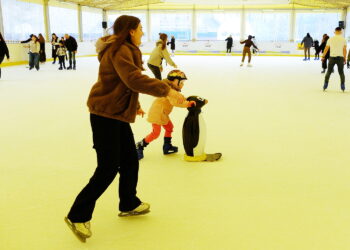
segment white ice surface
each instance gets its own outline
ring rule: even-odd
[[[97,77],[98,63],[96,58],[78,58],[77,71],[60,71],[48,61],[38,72],[28,70],[24,65],[4,68],[0,88],[0,249],[56,249],[181,250],[185,249],[285,250],[344,250],[350,247],[350,204],[349,200],[350,182],[350,94],[339,92],[339,75],[332,75],[328,93],[321,92],[323,77],[319,61],[303,62],[301,58],[283,57],[253,57],[253,68],[239,67],[240,57],[175,56],[174,61],[189,76],[182,93],[186,95],[198,95],[210,100],[202,112],[207,126],[207,139],[206,152],[223,152],[223,159],[215,163],[184,163],[181,132],[182,123],[187,111],[176,107],[171,115],[175,127],[173,143],[181,148],[178,155],[162,156],[162,138],[147,147],[140,165],[138,194],[141,199],[151,204],[151,213],[145,216],[130,218],[118,218],[117,178],[97,203],[92,222],[93,235],[85,245],[79,242],[68,229],[63,220],[78,193],[88,181],[96,166],[86,101],[90,89]],[[152,130],[145,118],[138,118],[133,127],[136,142]],[[141,96],[140,100],[146,113],[153,97]]]

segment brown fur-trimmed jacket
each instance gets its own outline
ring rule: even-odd
[[[126,122],[131,123],[135,121],[137,111],[140,106],[138,100],[139,93],[148,94],[157,97],[163,97],[167,96],[170,89],[168,85],[161,81],[142,74],[142,54],[138,47],[128,42],[123,43],[117,52],[113,52],[114,42],[116,38],[114,35],[101,38],[97,41],[96,46],[100,63],[97,83],[95,83],[90,92],[87,103],[90,113],[109,118],[115,119]]]

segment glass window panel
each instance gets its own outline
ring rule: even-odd
[[[192,13],[152,13],[151,16],[151,36],[152,40],[159,40],[159,33],[166,33],[170,38],[172,35],[178,40],[191,40],[192,28]]]
[[[96,40],[102,36],[103,36],[103,31],[102,24],[103,18],[102,14],[102,10],[97,9],[85,8],[86,7],[82,8],[82,15],[83,35],[83,40],[85,41],[89,41]]]
[[[2,6],[3,20],[4,32],[4,36],[6,40],[17,41],[24,40],[28,39],[30,34],[37,34],[42,33],[45,37],[45,31],[43,13],[43,5],[34,3],[20,1],[10,0],[1,0]]]
[[[245,38],[249,35],[255,36],[257,40],[262,41],[289,41],[290,23],[290,13],[270,13],[258,12],[256,13],[247,13],[246,18],[246,31]]]
[[[147,28],[147,20],[146,13],[141,13],[136,12],[132,13],[118,13],[108,12],[107,15],[108,29],[110,34],[114,33],[113,32],[113,25],[115,21],[119,16],[124,15],[129,15],[137,17],[141,20],[141,23],[143,28],[144,36],[143,35],[142,40],[143,42],[147,41],[147,33],[148,35]]]
[[[60,37],[67,33],[76,39],[79,40],[78,22],[78,16],[77,9],[61,8],[62,7],[49,6],[50,23],[51,33],[56,33],[57,36]]]
[[[231,34],[234,40],[239,40],[240,38],[241,22],[241,18],[240,13],[227,13],[221,12],[223,13],[197,13],[197,31],[196,38],[199,40],[222,40],[226,39]]]
[[[313,39],[321,41],[323,34],[327,34],[332,36],[336,27],[338,27],[340,18],[340,13],[296,13],[296,41],[301,41],[309,32]]]

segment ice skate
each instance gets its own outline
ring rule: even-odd
[[[144,158],[143,149],[144,151],[144,149],[148,144],[145,140],[144,138],[143,140],[139,142],[136,144],[136,148],[138,156],[139,161],[140,160]]]
[[[242,67],[244,65],[243,61],[240,65]]]
[[[141,203],[138,207],[133,210],[129,211],[121,212],[117,215],[120,217],[124,217],[135,216],[146,214],[150,212],[150,204],[146,203]]]
[[[163,150],[164,155],[166,155],[176,153],[178,152],[178,147],[174,146],[171,143],[171,139],[173,138],[169,137],[164,137],[164,141]]]
[[[325,69],[324,68],[321,72],[321,73],[325,73]]]
[[[218,161],[222,156],[222,154],[220,153],[216,153],[214,154],[206,154],[206,158],[205,161],[211,162]]]
[[[345,92],[345,84],[343,83],[341,83],[341,88],[342,92]]]
[[[248,63],[247,67],[252,67],[252,64],[250,63]]]
[[[70,221],[66,216],[64,219],[68,226],[72,231],[77,238],[82,242],[85,243],[87,238],[91,237],[92,233],[90,229],[90,223],[89,221],[84,223],[74,223]]]

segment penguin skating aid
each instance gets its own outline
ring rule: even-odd
[[[222,155],[221,153],[209,154],[205,154],[206,130],[205,122],[201,114],[201,108],[209,102],[204,99],[197,96],[191,96],[186,99],[189,101],[195,101],[196,105],[188,108],[189,113],[185,119],[183,127],[183,143],[185,151],[184,160],[194,162],[207,161],[216,161],[220,159]]]

